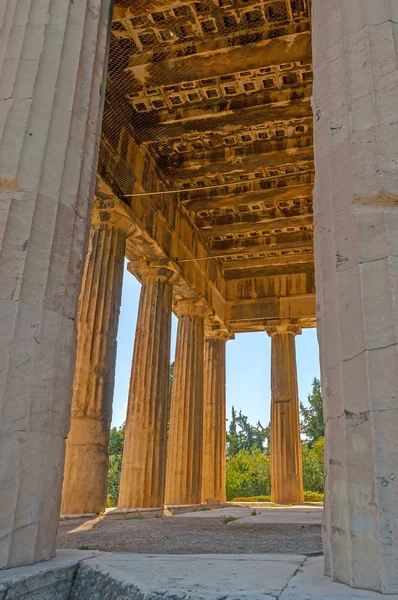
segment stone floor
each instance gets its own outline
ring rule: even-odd
[[[59,548],[74,548],[87,547],[91,550],[168,554],[207,554],[286,553],[312,554],[322,550],[321,529],[322,508],[305,506],[284,508],[225,506],[205,511],[203,507],[187,512],[177,512],[174,516],[162,517],[162,513],[154,511],[130,513],[111,512],[99,517],[62,520],[60,524],[57,543]]]
[[[332,582],[323,575],[323,557],[311,558],[301,555],[282,555],[264,554],[242,555],[151,555],[124,553],[106,553],[60,550],[56,558],[41,564],[0,572],[0,600],[211,600],[382,600],[386,598],[398,600],[398,596],[385,596],[372,592],[352,589]]]
[[[235,526],[238,526],[244,523],[253,525],[264,524],[303,524],[322,525],[323,506],[310,506],[306,505],[265,507],[263,506],[258,507],[252,505],[248,507],[244,506],[230,506],[213,509],[209,511],[186,512],[175,515],[174,518],[206,518],[221,519],[225,517],[233,517]]]

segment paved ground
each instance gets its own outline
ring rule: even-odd
[[[246,507],[230,506],[222,508],[213,509],[210,511],[198,511],[195,513],[189,512],[178,514],[174,518],[207,518],[221,519],[226,516],[231,516],[237,519],[233,524],[238,527],[244,523],[254,525],[267,523],[270,524],[296,524],[300,525],[304,524],[321,525],[323,510],[322,506],[316,507],[302,505],[304,506],[284,507],[280,506],[271,508],[265,507]]]
[[[291,508],[262,508],[225,507],[209,510],[198,509],[194,512],[180,513],[170,517],[162,517],[160,513],[153,512],[129,514],[109,514],[93,518],[70,519],[61,521],[57,541],[57,547],[74,549],[86,547],[92,550],[169,554],[235,554],[258,553],[309,553],[318,552],[322,549],[321,530],[321,521],[322,509],[317,507]],[[250,514],[255,510],[256,514]]]
[[[260,554],[242,555],[191,555],[183,556],[118,553],[104,553],[60,550],[56,558],[36,565],[5,570],[0,573],[0,598],[12,598],[46,600],[130,600],[139,598],[143,600],[370,600],[398,600],[398,596],[383,596],[374,592],[355,590],[340,584],[333,583],[323,575],[323,557],[311,558],[301,555]]]
[[[115,554],[105,555],[86,560],[79,569],[70,600],[85,600],[89,597],[104,600],[128,600],[139,597],[145,600],[344,600],[382,600],[386,598],[390,600],[398,600],[398,596],[385,596],[372,592],[352,589],[344,585],[333,583],[323,575],[323,557],[309,558],[298,555],[289,555],[191,556],[158,556]],[[90,590],[90,596],[86,595],[86,590]]]

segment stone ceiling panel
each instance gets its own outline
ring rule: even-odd
[[[164,215],[172,229],[175,218],[170,212],[183,214],[208,254],[199,260],[214,261],[217,273],[229,280],[296,272],[313,267],[312,188],[314,179],[312,110],[310,104],[312,85],[310,3],[306,0],[207,0],[192,2],[165,0],[115,0],[105,111],[100,157],[100,173],[117,195],[130,205],[133,211],[137,194],[148,194],[148,219],[154,211]]]

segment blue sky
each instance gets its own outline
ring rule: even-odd
[[[227,416],[230,417],[232,405],[249,417],[249,422],[253,424],[260,420],[264,426],[269,422],[270,402],[270,373],[271,341],[265,332],[238,334],[235,339],[227,342]],[[118,426],[124,422],[126,414],[132,355],[140,289],[138,281],[126,270],[124,275],[123,290],[118,337],[115,389],[112,424]],[[296,336],[296,345],[299,392],[300,400],[305,403],[314,377],[319,377],[319,365],[318,346],[315,329],[306,329],[301,336]],[[177,320],[173,315],[171,356],[174,357]]]

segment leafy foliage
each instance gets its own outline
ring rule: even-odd
[[[242,497],[236,497],[231,500],[234,502],[264,502],[271,503],[271,495],[266,496]],[[324,494],[322,493],[310,491],[304,491],[304,498],[305,502],[323,502],[324,498]]]
[[[269,495],[259,495],[261,496],[245,497],[236,497],[231,500],[234,502],[271,502],[271,496]]]
[[[322,493],[310,491],[306,491],[305,490],[304,495],[305,502],[323,502],[324,500],[324,494]]]
[[[243,415],[241,411],[237,414],[234,407],[232,407],[232,412],[231,419],[227,436],[227,456],[230,457],[234,456],[243,450],[251,451],[256,449],[263,453],[266,441],[269,440],[269,426],[264,428],[259,421],[256,426],[254,426],[249,424],[247,416]]]
[[[305,490],[310,490],[313,492],[323,493],[324,489],[324,438],[320,437],[314,444],[315,445],[311,448],[309,444],[303,444],[302,449],[303,471],[303,482]]]
[[[271,488],[270,473],[270,424],[264,428],[259,421],[255,427],[248,422],[248,417],[233,408],[227,436],[227,467],[226,476],[227,500],[238,499],[242,501],[269,501]],[[312,392],[309,396],[309,407],[307,408],[300,404],[302,419],[302,431],[308,440],[302,445],[304,488],[306,501],[320,501],[323,497],[324,469],[323,465],[324,443],[324,429],[321,388],[319,380],[314,379]],[[108,489],[107,506],[117,506],[122,459],[125,426],[111,428],[109,448]],[[174,364],[171,364],[169,375],[169,384],[171,390]]]
[[[234,455],[228,458],[226,470],[226,495],[228,501],[237,496],[244,497],[249,496],[270,495],[270,460],[261,450],[255,448],[251,451],[244,449],[241,450]]]
[[[238,415],[233,406],[227,439],[227,499],[237,498],[250,500],[254,497],[270,495],[270,424],[264,428],[259,421],[256,426],[250,425],[246,416],[240,411]],[[308,398],[309,408],[300,403],[302,419],[302,433],[306,436],[307,440],[302,446],[304,488],[307,495],[306,500],[321,501],[324,487],[324,428],[322,399],[320,381],[315,378],[313,382],[312,391]]]
[[[115,427],[110,430],[109,453],[108,476],[108,483],[107,506],[112,507],[117,506],[119,490],[120,477],[122,462],[123,447],[125,428],[125,423],[120,427]]]
[[[312,448],[317,440],[325,435],[325,429],[323,413],[323,405],[320,381],[315,377],[312,386],[312,393],[308,396],[309,408],[306,407],[300,402],[300,409],[302,418],[301,427],[302,432],[308,440],[309,447]]]

